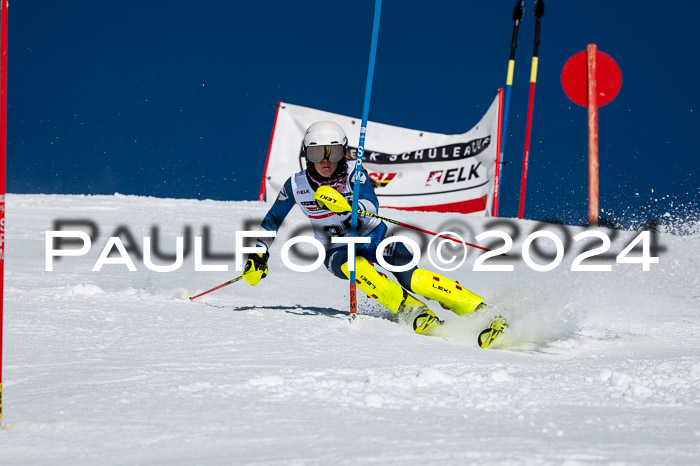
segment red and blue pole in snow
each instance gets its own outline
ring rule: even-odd
[[[531,69],[530,87],[528,103],[528,110],[522,172],[519,211],[519,219],[523,219],[528,166],[529,162],[530,140],[531,136],[532,120],[536,80],[538,64],[538,51],[540,40],[540,30],[541,18],[544,14],[544,0],[536,0],[534,5],[536,20],[534,47]]]
[[[515,66],[515,57],[519,27],[524,15],[524,0],[519,0],[516,5],[513,12],[513,19],[514,23],[510,48],[510,56],[508,66],[505,93],[505,104],[502,122],[502,131],[500,153],[500,159],[496,169],[499,174],[496,188],[496,192],[500,193],[501,182],[500,169],[499,165],[503,164],[505,149],[510,98]],[[498,216],[499,197],[495,195],[493,213],[494,218]]]
[[[370,51],[370,55],[365,92],[362,118],[355,171],[354,190],[352,207],[351,228],[351,237],[355,237],[357,232],[357,220],[358,200],[360,185],[360,178],[362,174],[362,164],[370,102],[371,92],[376,58],[376,54],[381,7],[381,0],[376,0],[375,4],[374,19]],[[357,309],[356,280],[355,263],[353,263],[350,276],[350,321],[355,322]],[[349,247],[354,248],[354,244],[348,244]]]

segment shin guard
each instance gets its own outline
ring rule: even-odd
[[[395,314],[399,311],[405,298],[403,288],[393,281],[382,275],[363,257],[356,257],[356,279],[357,285],[363,292],[383,305]],[[340,267],[345,275],[350,278],[347,262]]]
[[[411,325],[416,333],[421,334],[427,333],[443,323],[423,302],[415,298],[396,283],[380,273],[363,257],[356,257],[356,282],[360,290],[383,305],[393,313],[399,315],[399,320],[404,321]],[[341,268],[344,274],[349,278],[348,263],[344,263]]]
[[[415,270],[411,278],[411,291],[431,299],[439,301],[443,306],[448,308],[459,315],[469,314],[477,309],[484,300],[483,298],[471,292],[454,281],[439,274],[431,272],[421,268]]]

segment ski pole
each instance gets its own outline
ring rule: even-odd
[[[242,274],[241,276],[235,278],[218,286],[195,296],[189,296],[190,301],[191,301],[199,297],[219,289],[236,282],[242,279],[243,278]]]
[[[540,40],[540,29],[541,19],[544,14],[544,0],[535,0],[534,9],[534,14],[536,17],[534,48],[531,67],[531,72],[526,129],[525,143],[522,169],[520,198],[518,219],[523,219],[528,166],[529,162],[530,140],[531,136],[533,108],[534,104],[535,88],[538,64],[538,51]]]
[[[457,239],[446,236],[427,230],[414,226],[392,219],[362,210],[358,210],[357,213],[362,216],[375,218],[384,221],[398,225],[407,228],[422,232],[430,235],[435,236],[442,238],[451,240],[456,242],[462,244],[487,251],[492,251],[490,249],[473,244],[461,241]]]

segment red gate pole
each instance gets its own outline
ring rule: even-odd
[[[598,90],[596,74],[597,73],[596,62],[597,48],[596,44],[589,44],[587,47],[587,53],[588,113],[589,179],[589,226],[598,226],[599,218],[599,182],[598,111]]]
[[[5,201],[6,187],[5,183],[6,171],[6,147],[7,97],[7,14],[8,0],[0,0],[0,421],[2,418],[2,345],[3,323],[4,279],[4,256],[5,246],[4,242],[5,234]]]
[[[544,0],[535,0],[534,11],[536,18],[534,48],[531,67],[530,86],[528,102],[528,109],[524,152],[522,169],[520,197],[518,218],[523,220],[528,167],[529,163],[530,144],[532,124],[532,119],[535,91],[538,62],[538,51],[540,40],[540,31],[541,19],[544,14]]]
[[[526,126],[526,133],[525,137],[523,162],[521,178],[521,184],[518,219],[523,219],[524,213],[524,207],[526,191],[527,177],[529,162],[529,158],[533,110],[537,69],[537,57],[533,57],[532,62],[530,88],[528,102],[528,110]]]
[[[492,211],[493,217],[498,217],[498,209],[500,193],[500,172],[501,158],[503,154],[503,142],[504,138],[502,132],[505,126],[504,121],[504,108],[503,110],[504,94],[503,89],[499,87],[498,92],[499,104],[498,119],[496,159],[494,181],[494,193]]]
[[[564,92],[575,103],[588,109],[589,194],[588,206],[589,226],[598,226],[599,222],[599,136],[598,113],[599,107],[606,105],[614,99],[620,90],[622,82],[622,75],[619,67],[612,57],[597,50],[596,44],[588,44],[587,49],[576,53],[568,59],[562,70],[561,81]]]

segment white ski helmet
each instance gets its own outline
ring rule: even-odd
[[[305,133],[303,142],[305,151],[309,146],[326,146],[339,145],[345,147],[346,149],[348,140],[342,127],[338,124],[332,121],[320,121],[314,123],[308,127]]]

